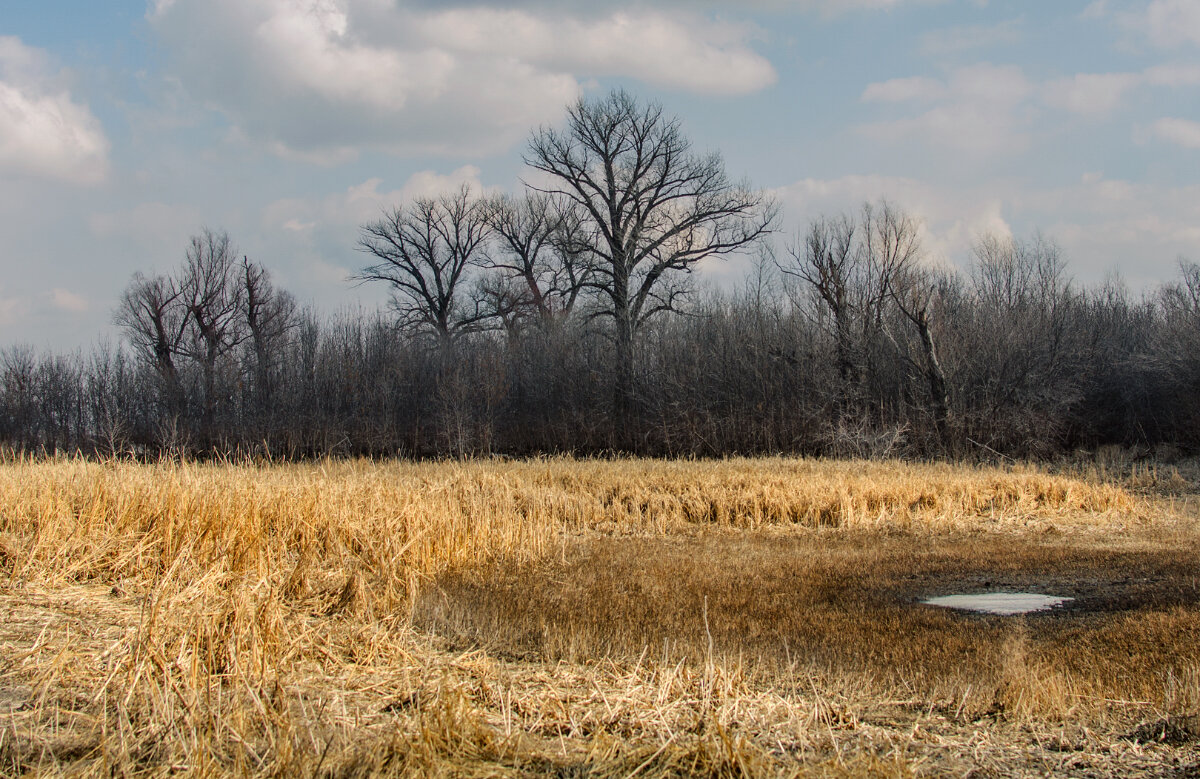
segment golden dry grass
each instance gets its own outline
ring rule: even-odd
[[[272,466],[11,461],[0,467],[0,772],[78,775],[789,775],[914,775],[978,769],[1011,772],[1165,768],[1200,759],[1193,748],[1145,745],[1112,736],[1141,720],[1196,713],[1195,592],[1185,589],[1197,533],[1194,508],[1133,495],[1118,484],[1024,469],[778,459],[704,462],[534,460],[420,464],[352,462]],[[962,582],[991,565],[1014,579],[1051,566],[1084,579],[1132,569],[1179,590],[1133,583],[1124,607],[1047,629],[934,613],[909,601],[929,578]],[[948,671],[955,646],[983,659]]]

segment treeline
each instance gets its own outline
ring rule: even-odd
[[[387,286],[394,296],[387,312],[320,315],[274,285],[265,267],[237,253],[226,234],[206,229],[192,239],[174,273],[132,278],[114,316],[124,343],[63,356],[15,346],[0,353],[0,444],[19,450],[145,456],[238,453],[290,458],[330,455],[415,456],[627,452],[668,456],[782,452],[844,456],[1044,456],[1102,444],[1200,446],[1200,266],[1181,261],[1179,278],[1134,299],[1117,280],[1086,288],[1072,284],[1059,249],[1047,238],[980,237],[968,271],[935,270],[924,257],[916,221],[887,202],[819,220],[778,252],[763,240],[775,227],[777,208],[764,194],[727,178],[719,156],[694,154],[675,120],[621,92],[570,107],[566,127],[535,132],[526,159],[542,184],[517,197],[484,197],[466,190],[403,204],[361,229],[359,247],[370,260],[357,278]],[[698,290],[690,283],[696,262],[735,252],[754,252],[756,268],[736,290]]]
[[[201,342],[180,350],[171,375],[133,346],[60,356],[11,347],[0,355],[0,439],[19,450],[136,453],[240,451],[286,457],[350,454],[426,456],[503,453],[627,451],[667,455],[785,452],[837,455],[979,455],[1040,456],[1104,444],[1172,444],[1193,451],[1200,443],[1200,267],[1184,264],[1182,278],[1136,300],[1117,283],[1075,289],[1056,262],[1047,277],[1034,266],[1056,257],[1049,243],[992,240],[970,274],[938,274],[927,311],[945,383],[946,417],[940,424],[919,328],[895,305],[856,323],[852,339],[842,343],[828,306],[799,284],[787,284],[769,260],[736,291],[703,293],[683,316],[661,318],[640,332],[635,363],[632,438],[614,426],[613,342],[581,313],[554,329],[485,330],[442,344],[408,335],[384,314],[342,314],[324,319],[311,310],[293,311],[264,344],[245,336],[210,363]]]

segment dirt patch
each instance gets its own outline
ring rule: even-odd
[[[1124,737],[1128,740],[1138,743],[1156,743],[1174,746],[1182,746],[1194,743],[1200,743],[1200,716],[1170,717],[1142,725]]]
[[[1165,552],[1132,552],[1082,555],[1058,560],[1056,565],[1039,565],[1037,560],[1029,560],[1031,567],[1025,570],[1002,569],[965,572],[930,572],[937,579],[926,585],[931,595],[993,591],[1025,591],[1033,589],[1073,599],[1056,609],[1038,613],[1039,617],[1064,618],[1083,615],[1195,606],[1200,603],[1200,572],[1192,550],[1176,553]],[[921,583],[910,579],[897,595],[908,595],[922,590]]]
[[[593,538],[564,549],[555,559],[523,564],[504,563],[445,575],[415,605],[418,623],[468,647],[482,647],[508,657],[541,660],[635,659],[646,654],[700,663],[712,655],[782,672],[787,669],[826,674],[850,674],[882,689],[909,688],[929,695],[948,690],[988,690],[973,703],[984,711],[1030,705],[1054,691],[1048,708],[1064,711],[1083,699],[1163,702],[1167,680],[1195,679],[1200,667],[1193,648],[1200,645],[1200,552],[1196,547],[1143,537],[1066,539],[1010,534],[922,535],[832,532],[794,536],[718,535],[683,538]],[[1016,617],[955,612],[919,603],[930,596],[992,590],[1035,591],[1075,598],[1063,608]]]

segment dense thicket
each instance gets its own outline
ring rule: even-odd
[[[1200,446],[1200,267],[1184,263],[1180,279],[1135,300],[1115,281],[1088,288],[1021,278],[1021,267],[984,264],[969,274],[938,274],[928,317],[947,385],[948,427],[939,432],[918,329],[897,306],[886,306],[852,346],[853,404],[847,404],[836,329],[825,305],[766,261],[737,291],[708,291],[694,297],[686,314],[656,319],[639,333],[634,368],[634,440],[617,440],[612,420],[613,345],[601,325],[582,312],[551,327],[482,330],[446,342],[406,333],[386,313],[321,316],[310,310],[297,312],[266,342],[242,334],[209,365],[206,349],[181,349],[169,375],[150,351],[134,344],[62,356],[14,346],[0,354],[0,437],[6,445],[26,450],[157,453],[244,450],[282,456],[345,454],[459,455],[476,453],[601,452],[616,449],[667,455],[779,452],[869,455],[1044,455],[1107,443]]]
[[[394,297],[389,311],[327,315],[299,307],[261,265],[237,254],[227,234],[206,229],[192,239],[176,272],[152,277],[134,275],[114,315],[124,343],[61,356],[13,346],[0,353],[0,443],[16,449],[142,455],[244,452],[289,458],[344,454],[431,456],[552,452],[681,455],[781,452],[865,456],[1041,456],[1105,444],[1163,444],[1200,449],[1200,266],[1182,261],[1180,277],[1135,299],[1116,280],[1085,288],[1072,283],[1054,241],[981,236],[967,271],[932,268],[921,247],[918,222],[887,202],[817,220],[777,254],[761,241],[774,227],[776,208],[765,195],[728,179],[719,155],[694,155],[676,120],[620,92],[570,108],[566,129],[535,132],[527,160],[543,184],[517,197],[483,198],[468,189],[402,204],[361,230],[359,247],[370,259],[357,278],[387,285]],[[695,290],[691,270],[702,260],[738,252],[757,252],[755,269],[736,290]]]

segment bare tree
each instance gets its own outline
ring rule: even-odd
[[[920,341],[923,358],[922,370],[928,387],[932,415],[939,440],[946,446],[949,442],[950,402],[948,384],[935,341],[933,323],[933,313],[939,300],[942,285],[934,274],[925,268],[909,267],[895,278],[892,285],[893,297],[901,313],[916,329]]]
[[[361,227],[358,249],[378,260],[352,277],[359,281],[379,281],[391,286],[393,306],[399,315],[402,326],[413,331],[432,333],[446,345],[456,336],[481,329],[491,314],[480,302],[467,300],[471,273],[486,262],[485,244],[489,233],[487,206],[464,185],[459,191],[434,198],[420,198],[406,206],[394,208],[381,219]]]
[[[589,283],[601,296],[603,313],[612,318],[615,349],[615,404],[618,428],[624,428],[634,403],[633,351],[635,331],[657,313],[676,310],[683,290],[679,277],[704,258],[725,255],[747,248],[771,231],[776,211],[769,199],[745,185],[730,183],[720,154],[694,154],[677,118],[666,116],[658,103],[642,104],[620,89],[597,101],[580,100],[569,108],[566,129],[542,128],[533,135],[524,161],[549,179],[538,191],[576,204],[583,218],[596,275]]]
[[[1180,259],[1180,280],[1163,286],[1158,295],[1158,308],[1162,313],[1159,331],[1152,357],[1147,361],[1161,372],[1170,397],[1176,398],[1177,415],[1176,428],[1186,428],[1194,437],[1200,430],[1200,264]],[[1171,434],[1178,435],[1180,431],[1174,429]]]
[[[869,345],[883,330],[886,309],[895,298],[897,280],[905,277],[917,262],[920,252],[918,224],[910,217],[883,200],[879,205],[863,204],[859,218],[848,215],[831,218],[822,217],[813,222],[804,238],[788,248],[791,260],[778,266],[785,275],[800,280],[813,296],[818,308],[817,321],[828,321],[834,342],[835,358],[842,387],[836,415],[849,411],[859,411]]]
[[[289,331],[297,325],[297,308],[295,299],[291,294],[274,286],[269,273],[262,265],[244,257],[237,271],[241,288],[241,314],[248,332],[254,360],[254,385],[257,404],[260,411],[269,410],[275,387],[275,376],[280,348]]]
[[[1200,265],[1181,258],[1179,262],[1180,281],[1165,285],[1160,292],[1162,303],[1172,317],[1179,317],[1189,320],[1190,324],[1200,325]]]
[[[518,198],[502,196],[492,200],[490,222],[500,248],[489,266],[519,283],[522,291],[517,301],[517,312],[525,308],[544,329],[552,328],[570,315],[582,291],[592,276],[591,255],[582,235],[582,221],[578,212],[572,205],[537,191]]]
[[[535,311],[530,290],[526,286],[523,279],[503,273],[490,273],[476,278],[470,292],[470,298],[480,311],[499,323],[499,327],[506,335],[511,345]]]
[[[183,300],[183,292],[173,280],[165,276],[146,277],[140,273],[136,273],[127,287],[114,317],[115,323],[123,329],[129,341],[152,365],[161,383],[168,415],[177,418],[183,413],[184,399],[177,361],[182,352],[184,338],[188,324],[188,312]]]
[[[915,218],[884,201],[877,207],[865,206],[863,210],[863,226],[865,246],[873,276],[879,280],[880,291],[894,302],[901,313],[917,330],[923,359],[920,368],[928,387],[930,406],[938,437],[944,446],[947,442],[950,404],[947,380],[938,355],[931,318],[940,285],[932,272],[920,265],[923,250],[920,241],[920,224]],[[877,317],[881,316],[883,299],[874,298]]]
[[[1085,351],[1086,328],[1076,321],[1079,298],[1071,288],[1060,247],[1037,233],[1031,240],[984,235],[974,245],[976,262],[971,272],[975,322],[973,326],[977,359],[971,361],[973,375],[966,377],[976,396],[970,404],[975,410],[974,430],[998,448],[1031,446],[1030,452],[1039,453],[1059,444],[1055,439],[1066,429],[1071,405],[1077,400],[1084,377],[1080,362]]]
[[[38,430],[41,421],[39,417],[36,386],[38,361],[35,351],[29,346],[11,346],[0,352],[0,384],[3,388],[3,408],[0,414],[0,438],[13,445],[34,446],[38,445]]]
[[[976,293],[981,302],[999,309],[1012,311],[1024,308],[1035,308],[1050,304],[1062,297],[1068,285],[1062,251],[1057,244],[1040,233],[1035,233],[1031,240],[1022,240],[1011,237],[988,234],[982,236],[975,242],[974,251],[976,259],[971,276]]]
[[[236,256],[228,234],[205,228],[200,234],[192,237],[186,253],[182,280],[180,284],[181,296],[189,317],[191,337],[188,341],[188,355],[201,365],[203,386],[201,429],[206,444],[211,443],[218,398],[218,373],[221,361],[241,343],[245,336],[240,315],[243,308],[243,288],[238,277]]]
[[[837,367],[842,384],[842,406],[848,404],[861,382],[858,329],[856,321],[862,317],[864,306],[864,292],[862,260],[856,242],[857,224],[849,217],[844,215],[834,219],[820,218],[813,222],[802,243],[798,242],[787,249],[793,262],[777,265],[785,275],[801,279],[816,298],[818,305],[826,310],[833,334]]]

